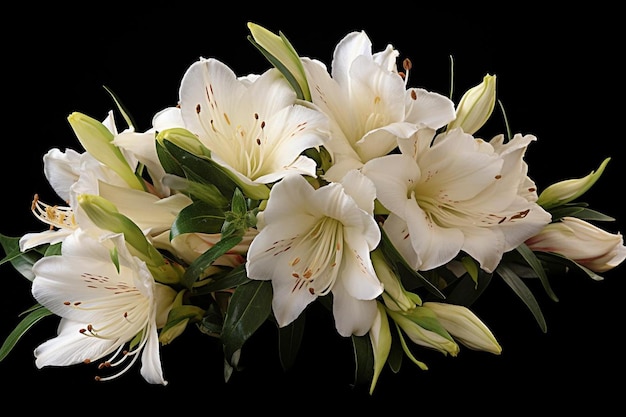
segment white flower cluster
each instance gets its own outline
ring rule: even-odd
[[[182,78],[178,103],[155,114],[151,130],[136,132],[125,109],[118,108],[129,127],[119,132],[112,111],[103,122],[77,112],[67,118],[85,151],[51,149],[44,157],[44,175],[66,206],[46,204],[35,197],[32,212],[51,228],[2,241],[8,260],[30,252],[41,255],[31,268],[18,268],[32,283],[32,293],[39,305],[15,330],[16,340],[38,316],[53,314],[61,318],[57,336],[41,344],[34,352],[38,368],[100,361],[105,380],[129,370],[140,356],[142,376],[151,383],[165,384],[159,350],[192,326],[219,339],[224,346],[227,373],[235,369],[247,338],[265,321],[272,318],[280,331],[299,325],[310,304],[319,300],[328,306],[339,335],[355,340],[357,362],[373,363],[368,380],[371,393],[395,343],[401,343],[406,355],[422,369],[427,365],[416,358],[413,344],[456,356],[461,346],[498,354],[502,348],[488,327],[469,309],[484,278],[498,275],[522,285],[524,277],[545,278],[543,264],[552,262],[581,270],[593,278],[626,260],[626,249],[621,235],[606,232],[587,220],[608,220],[599,214],[576,204],[575,200],[597,181],[609,159],[587,177],[554,184],[541,195],[529,175],[524,152],[537,138],[529,134],[501,134],[487,140],[476,135],[495,109],[497,76],[488,74],[456,104],[442,94],[409,86],[410,61],[398,65],[399,52],[390,45],[377,53],[365,32],[351,32],[337,44],[330,67],[319,61],[299,56],[286,39],[250,22],[251,41],[273,65],[267,72],[241,77],[218,59],[201,59],[191,65]],[[3,346],[3,358],[13,346]],[[254,307],[252,316],[242,307]]]

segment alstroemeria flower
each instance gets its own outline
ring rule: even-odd
[[[220,61],[213,59],[201,59],[190,66],[183,77],[180,89],[180,109],[185,128],[197,135],[199,139],[211,152],[212,159],[231,170],[244,182],[252,184],[270,184],[291,173],[316,176],[316,164],[312,159],[300,155],[305,149],[322,146],[327,138],[327,119],[323,114],[298,102],[294,91],[276,69],[271,69],[257,77],[238,79],[232,70]]]
[[[564,217],[558,221],[547,225],[538,233],[524,242],[532,251],[552,252],[562,255],[579,264],[595,272],[601,273],[613,269],[626,260],[626,247],[623,240],[623,236],[619,233],[610,233],[584,220],[573,217]]]
[[[104,376],[102,380],[116,377],[125,372],[141,357],[141,374],[150,383],[167,384],[162,373],[157,332],[165,323],[176,293],[171,287],[156,283],[144,263],[129,254],[122,235],[113,235],[104,240],[98,240],[79,229],[64,240],[61,255],[44,257],[33,266],[34,279],[32,287],[32,294],[38,302],[61,318],[57,336],[38,346],[35,351],[36,367],[55,366],[66,366],[105,359],[103,369],[121,367],[119,371],[110,376]],[[111,250],[116,250],[119,270],[111,259]]]
[[[266,209],[258,215],[260,232],[251,243],[246,266],[250,279],[271,280],[274,292],[272,305],[275,317],[281,327],[289,324],[301,314],[305,307],[317,298],[333,292],[333,312],[337,330],[342,336],[363,335],[370,329],[375,318],[377,310],[375,298],[382,293],[383,287],[376,275],[370,259],[370,253],[379,243],[380,231],[373,217],[375,190],[372,182],[356,171],[350,171],[340,183],[333,183],[315,189],[301,175],[290,175],[272,187]]]
[[[310,88],[313,102],[332,120],[331,140],[326,145],[333,155],[333,166],[324,174],[327,179],[337,182],[349,169],[358,168],[371,159],[387,154],[397,146],[397,138],[409,138],[420,126],[427,126],[437,130],[455,118],[454,103],[445,96],[419,88],[406,88],[407,78],[403,78],[397,71],[396,62],[399,52],[389,45],[382,52],[372,53],[372,43],[364,32],[352,32],[341,40],[334,51],[331,75],[323,63],[307,58],[302,58]]]
[[[489,143],[456,129],[436,136],[432,129],[420,129],[413,139],[400,142],[401,154],[394,154],[372,160],[365,164],[363,171],[376,184],[378,200],[391,212],[383,226],[390,239],[411,266],[417,270],[428,270],[446,264],[462,251],[477,260],[485,271],[492,272],[501,260],[503,253],[513,249],[538,232],[551,221],[551,215],[536,204],[537,196],[534,185],[527,175],[527,166],[523,159],[528,144],[537,138],[531,135],[517,135],[505,144],[501,135],[494,138]]]
[[[26,233],[20,240],[20,247],[22,251],[47,243],[52,244],[61,242],[78,227],[89,229],[93,227],[88,218],[81,213],[76,200],[80,194],[88,194],[99,195],[116,205],[118,210],[134,221],[149,238],[168,230],[179,211],[184,207],[191,203],[191,199],[182,194],[169,194],[169,189],[158,186],[159,191],[167,193],[162,197],[154,193],[133,188],[109,167],[105,165],[88,152],[80,153],[70,148],[64,151],[54,148],[46,153],[43,158],[45,176],[55,192],[67,205],[54,205],[41,201],[36,197],[32,207],[33,213],[52,228],[41,232]],[[123,155],[129,166],[135,169],[139,161],[152,167],[151,173],[159,172],[155,149],[152,157],[150,149],[155,147],[154,133],[136,134],[128,130],[121,139],[118,134],[111,111],[102,124],[113,136],[113,144],[119,139]],[[154,119],[155,126],[162,128],[175,126],[179,121],[165,115]],[[135,144],[128,143],[131,136]],[[144,153],[139,155],[133,152]]]

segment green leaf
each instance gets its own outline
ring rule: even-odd
[[[391,349],[388,356],[387,361],[388,364],[393,373],[398,373],[400,370],[403,362],[404,352],[402,346],[401,336],[398,331],[390,331],[392,339]],[[398,330],[397,325],[395,330]]]
[[[537,257],[543,261],[551,263],[557,263],[561,265],[565,265],[567,267],[572,267],[578,270],[594,280],[599,281],[603,280],[604,278],[595,272],[569,258],[557,253],[549,252],[538,252]]]
[[[11,237],[0,234],[0,243],[5,253],[5,257],[0,261],[0,265],[10,262],[14,269],[31,282],[35,277],[32,272],[32,268],[35,263],[45,255],[41,251],[46,249],[47,246],[37,248],[24,252],[20,251],[19,246],[19,242],[20,238],[16,237]]]
[[[118,97],[112,90],[105,86],[104,85],[105,90],[109,93],[117,106],[122,116],[125,120],[129,128],[133,128],[136,126],[132,118],[127,111],[126,108]]]
[[[220,209],[213,207],[206,203],[201,201],[196,201],[181,210],[172,224],[170,234],[170,239],[182,234],[189,233],[200,233],[213,234],[220,233],[225,217],[224,212]]]
[[[225,169],[209,158],[194,155],[177,146],[171,142],[163,140],[164,146],[169,155],[168,161],[168,165],[175,163],[180,171],[185,174],[179,176],[186,177],[193,174],[193,180],[203,179],[204,182],[216,186],[220,193],[228,199],[231,199],[235,188],[236,184],[225,170]]]
[[[510,268],[505,263],[501,263],[496,269],[496,272],[507,284],[525,304],[529,309],[535,318],[541,330],[545,333],[547,332],[547,325],[545,319],[537,302],[532,293],[520,277]]]
[[[451,285],[452,290],[447,294],[447,302],[468,307],[472,305],[477,300],[487,287],[492,279],[492,274],[485,273],[482,269],[478,269],[476,281],[467,273],[462,276],[452,287]]]
[[[296,361],[297,355],[300,348],[304,333],[305,323],[305,312],[303,312],[293,322],[286,326],[279,329],[279,355],[281,364],[283,369],[286,370],[290,369]]]
[[[203,253],[193,261],[185,271],[181,280],[181,284],[185,286],[186,288],[191,289],[193,285],[198,279],[203,278],[204,272],[215,260],[227,252],[242,241],[242,236],[230,236],[219,241],[212,247]]]
[[[535,272],[539,278],[545,290],[548,295],[553,301],[558,302],[558,298],[551,288],[547,275],[540,261],[532,250],[526,245],[523,243],[516,248],[517,252],[521,255],[528,264]]]
[[[49,310],[41,306],[36,306],[36,308],[31,310],[8,336],[0,348],[0,361],[2,361],[10,352],[15,346],[24,334],[36,323],[43,318],[52,314]]]
[[[224,350],[225,360],[232,365],[236,365],[237,354],[242,348],[244,344],[267,319],[271,312],[272,292],[271,281],[252,280],[251,281],[237,287],[233,293],[227,311],[221,336]]]
[[[374,354],[369,335],[361,336],[352,336],[351,338],[353,345],[355,360],[355,386],[369,385],[374,375]]]
[[[246,273],[245,264],[241,264],[229,271],[223,275],[211,276],[209,282],[192,290],[194,295],[201,295],[234,288],[249,281],[250,281]]]

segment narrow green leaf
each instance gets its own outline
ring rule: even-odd
[[[541,282],[543,287],[547,294],[553,301],[558,302],[558,298],[551,288],[547,275],[540,261],[532,250],[526,245],[523,243],[516,248],[517,252],[521,255],[528,264],[535,272],[539,278]]]
[[[270,281],[252,280],[245,284],[238,286],[233,293],[225,318],[221,338],[224,350],[225,360],[232,364],[234,359],[245,343],[267,319],[271,314],[272,289]]]
[[[20,322],[8,336],[0,348],[0,361],[2,361],[10,352],[15,346],[24,334],[36,323],[43,318],[53,314],[47,309],[40,306],[30,311]]]
[[[205,270],[218,258],[230,250],[242,240],[242,236],[231,236],[219,241],[212,247],[199,256],[186,270],[181,280],[181,284],[190,289],[197,280],[203,277]]]
[[[37,248],[24,252],[20,251],[19,246],[19,242],[20,238],[16,237],[11,237],[0,234],[0,243],[5,253],[5,257],[0,260],[0,265],[10,262],[14,269],[31,282],[35,278],[34,274],[32,272],[32,268],[35,263],[45,255],[41,252],[47,248],[47,245],[41,248]]]
[[[525,304],[529,309],[535,318],[541,330],[545,333],[547,332],[547,324],[539,306],[533,294],[520,277],[510,268],[505,264],[502,263],[496,268],[496,272],[504,281],[516,294]]]
[[[211,281],[192,290],[194,295],[201,295],[234,288],[249,281],[246,272],[245,264],[241,264],[224,274],[225,275],[211,276]]]
[[[117,106],[122,116],[125,120],[129,128],[133,128],[136,126],[134,122],[126,109],[126,108],[118,97],[112,90],[105,86],[104,85],[105,90],[109,93]]]
[[[447,302],[468,307],[472,305],[477,300],[487,287],[491,281],[492,275],[485,272],[481,269],[479,269],[476,281],[469,274],[465,274],[451,287],[452,289],[447,296]]]
[[[303,339],[306,318],[305,312],[303,312],[291,323],[287,326],[279,328],[279,357],[283,370],[287,370],[291,368],[295,362]]]
[[[355,380],[354,382],[356,386],[367,385],[369,386],[374,375],[374,354],[369,335],[361,336],[351,336],[355,359]]]

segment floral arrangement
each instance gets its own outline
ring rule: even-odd
[[[280,341],[278,354],[285,369],[294,363],[306,329],[304,320],[310,304],[321,303],[332,317],[337,333],[354,344],[355,384],[365,384],[371,394],[385,365],[398,372],[404,358],[424,370],[428,365],[419,359],[420,348],[455,356],[464,348],[499,354],[503,350],[493,332],[470,309],[493,278],[502,279],[519,296],[545,332],[545,322],[540,306],[524,281],[537,278],[551,299],[550,273],[577,271],[596,281],[626,259],[622,235],[607,232],[595,223],[614,220],[578,200],[601,177],[610,157],[584,177],[560,181],[538,191],[523,157],[536,136],[507,132],[486,140],[477,135],[497,107],[495,75],[487,74],[456,103],[442,94],[409,86],[410,60],[398,64],[399,52],[390,45],[377,53],[365,32],[351,32],[337,43],[330,68],[318,60],[300,56],[286,37],[249,22],[250,41],[272,66],[265,72],[241,77],[219,60],[202,58],[190,66],[181,80],[178,104],[154,114],[151,130],[136,132],[131,114],[112,90],[108,93],[127,126],[120,130],[113,109],[103,121],[76,111],[67,118],[84,151],[50,149],[43,158],[44,175],[63,204],[32,199],[32,213],[50,227],[18,237],[0,235],[6,262],[30,281],[35,303],[0,347],[0,360],[4,360],[31,327],[47,316],[59,317],[57,336],[41,343],[34,351],[36,367],[97,363],[97,379],[106,382],[136,367],[149,384],[168,384],[161,365],[160,346],[172,343],[185,331],[198,331],[218,341],[223,348],[225,381],[237,370],[247,340],[267,321],[275,323]]]

